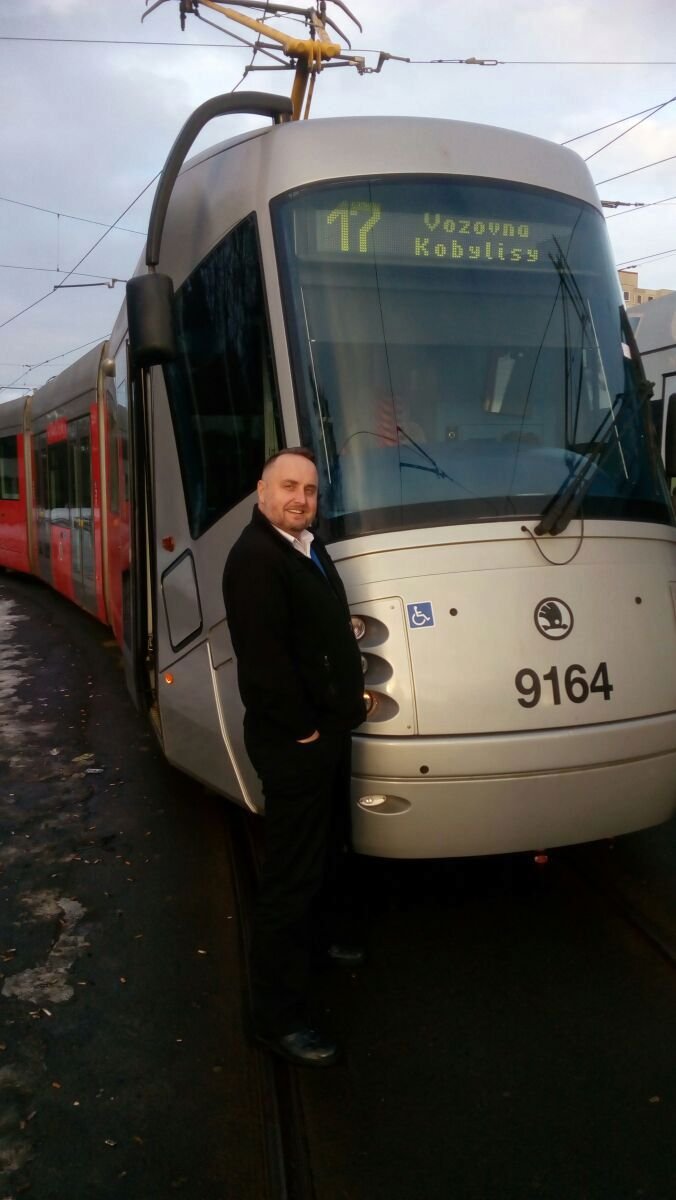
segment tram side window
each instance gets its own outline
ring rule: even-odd
[[[7,500],[14,500],[19,499],[18,458],[17,445],[17,436],[0,437],[0,499]]]
[[[51,522],[58,524],[68,524],[70,519],[69,506],[68,473],[68,456],[67,443],[65,440],[48,445],[48,469],[49,507],[51,511]]]
[[[166,368],[167,387],[177,443],[192,536],[199,537],[212,523],[255,489],[263,461],[281,446],[281,426],[264,295],[255,216],[247,217],[211,252],[176,293],[175,310],[179,347],[178,360]]]

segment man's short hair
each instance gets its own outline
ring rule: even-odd
[[[262,469],[262,473],[281,456],[288,455],[293,455],[305,458],[314,465],[316,465],[314,453],[311,449],[301,446],[296,447],[290,447],[282,448],[271,455],[264,464]]]

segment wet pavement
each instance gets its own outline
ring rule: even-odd
[[[260,1111],[259,1057],[242,1039],[240,953],[223,804],[167,766],[126,695],[118,652],[106,630],[33,581],[0,576],[0,1197],[4,1200],[27,1192],[39,1200],[95,1200],[126,1196],[136,1200],[185,1195],[202,1200],[267,1197]]]
[[[118,655],[105,630],[30,580],[0,578],[0,1200],[26,1193],[43,1200],[159,1200],[181,1194],[200,1200],[267,1200],[263,1090],[262,1057],[243,1040],[240,947],[230,866],[227,806],[167,767],[126,696]],[[369,864],[369,965],[355,973],[326,970],[317,979],[318,1016],[347,1046],[343,1063],[329,1072],[296,1071],[313,1196],[322,1200],[671,1200],[676,1192],[676,970],[626,913],[636,909],[666,946],[676,946],[676,824],[604,845],[553,854],[544,873],[517,859]]]

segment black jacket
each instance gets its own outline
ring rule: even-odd
[[[344,587],[322,542],[316,537],[312,543],[326,575],[273,527],[256,506],[250,524],[245,528],[227,558],[223,579],[223,591],[231,637],[237,659],[239,688],[249,723],[299,740],[308,737],[316,729],[349,731],[365,719],[361,662],[351,623]]]

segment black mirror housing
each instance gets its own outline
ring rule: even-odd
[[[132,278],[126,285],[127,311],[131,360],[135,366],[143,368],[174,361],[178,354],[173,319],[173,281],[169,275],[150,273]]]

